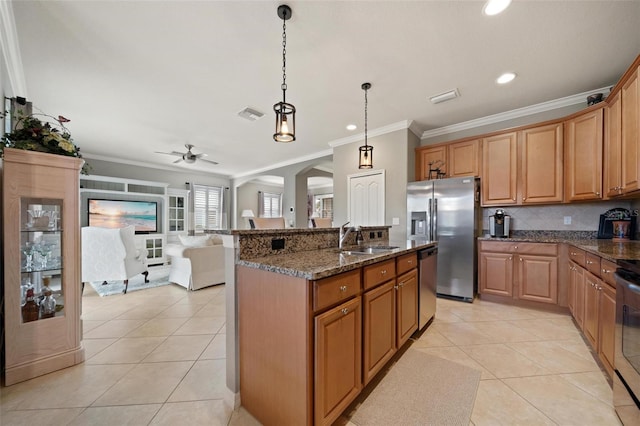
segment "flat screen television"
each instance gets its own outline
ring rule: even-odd
[[[122,228],[131,225],[135,227],[135,234],[145,234],[158,232],[158,221],[157,202],[142,201],[100,199],[94,199],[90,198],[88,201],[88,225],[93,226],[107,228]]]

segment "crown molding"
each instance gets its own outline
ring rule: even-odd
[[[586,97],[596,93],[603,93],[604,99],[610,91],[612,86],[602,88],[588,91],[566,97],[537,104],[476,119],[439,128],[425,131],[421,134],[421,139],[429,138],[475,128],[535,114],[582,103],[585,103]]]
[[[416,126],[411,127],[414,121],[410,120],[405,120],[399,122],[393,123],[389,125],[378,128],[367,132],[368,138],[378,136],[389,133],[399,130],[408,129],[415,131]],[[361,141],[364,140],[364,133],[359,133],[359,134],[335,140],[328,143],[332,148],[339,146]],[[421,134],[417,133],[418,137]]]
[[[0,1],[0,45],[8,74],[11,96],[20,96],[28,98],[26,82],[20,52],[15,20],[12,7],[10,1]]]
[[[231,176],[229,178],[236,179],[246,177],[256,174],[267,172],[275,169],[292,165],[304,162],[331,155],[333,155],[333,150],[326,150],[318,152],[305,156],[299,157],[282,162],[271,165],[267,167],[261,168]]]

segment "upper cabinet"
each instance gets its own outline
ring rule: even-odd
[[[545,203],[554,203],[561,202],[563,197],[563,127],[562,122],[525,129],[520,132],[520,147],[521,167],[520,176],[522,185],[521,194],[522,204]]]
[[[435,169],[439,169],[441,173],[446,173],[447,167],[447,145],[438,145],[440,146],[418,148],[416,158],[416,180],[423,180],[434,179],[438,178]]]
[[[607,100],[608,105],[605,109],[604,154],[604,185],[607,197],[613,197],[622,194],[622,179],[621,132],[621,106],[620,93]]]
[[[482,157],[482,180],[481,184],[482,192],[482,201],[483,205],[503,205],[516,204],[517,189],[516,185],[517,177],[517,132],[511,132],[486,138],[483,140]]]
[[[472,140],[466,140],[457,142],[417,148],[416,163],[416,180],[422,180],[470,176],[479,176],[480,172],[480,158],[481,142],[479,138]],[[439,169],[440,175],[436,175]]]
[[[586,112],[569,118],[564,124],[565,137],[564,144],[565,161],[564,172],[565,196],[564,201],[595,200],[602,199],[602,167],[603,145],[603,120],[604,108],[601,106],[596,109],[590,109]]]
[[[562,202],[562,166],[563,150],[562,123],[555,123],[487,137],[482,140],[482,202],[483,206],[494,205],[502,205]]]
[[[620,91],[621,105],[621,144],[622,166],[621,170],[622,182],[622,194],[636,191],[640,189],[640,178],[639,174],[640,160],[639,140],[640,134],[640,101],[638,77],[638,67],[637,66],[630,78],[624,83]]]

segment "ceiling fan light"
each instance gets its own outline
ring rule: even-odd
[[[483,14],[489,16],[493,16],[498,14],[504,11],[510,4],[512,0],[488,0],[485,4],[483,8]]]

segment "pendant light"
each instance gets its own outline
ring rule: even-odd
[[[295,141],[295,114],[296,110],[294,105],[286,102],[286,92],[287,88],[286,81],[286,21],[291,18],[292,13],[290,7],[286,5],[280,5],[277,10],[277,14],[283,21],[283,40],[282,44],[283,48],[282,59],[283,63],[282,67],[283,77],[281,88],[283,93],[282,97],[282,101],[274,105],[274,110],[276,114],[276,130],[273,137],[276,142],[291,142]]]
[[[367,92],[371,87],[371,83],[363,83],[361,87],[365,92],[365,145],[359,147],[359,169],[369,169],[373,168],[372,155],[373,157],[373,146],[367,145],[367,127],[368,123],[367,116],[367,109],[368,105]]]

